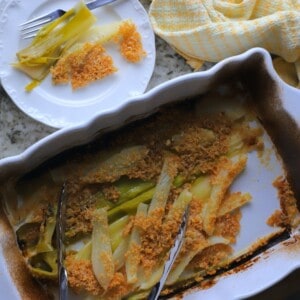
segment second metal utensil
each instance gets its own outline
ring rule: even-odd
[[[163,274],[162,275],[160,280],[152,289],[148,297],[148,300],[157,300],[165,283],[177,256],[179,253],[183,243],[187,225],[188,221],[189,206],[187,206],[184,212],[182,219],[177,236],[176,237],[174,244],[170,251],[169,257],[164,266]]]
[[[57,253],[58,278],[59,286],[59,300],[68,300],[68,282],[67,273],[66,269],[64,265],[65,251],[64,241],[65,237],[65,228],[66,200],[66,183],[64,183],[61,190],[58,201],[57,213],[56,220],[56,231]]]

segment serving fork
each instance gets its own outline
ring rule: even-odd
[[[157,300],[162,290],[170,272],[175,261],[180,251],[184,241],[184,238],[187,226],[189,213],[189,204],[185,209],[177,235],[175,239],[175,241],[170,251],[168,259],[165,264],[164,266],[163,273],[159,281],[156,285],[153,286],[147,299],[148,300]]]
[[[27,21],[19,25],[23,40],[24,39],[26,39],[34,37],[39,30],[48,23],[60,17],[66,13],[66,11],[61,9],[58,9],[54,11]],[[113,2],[117,0],[96,0],[85,4],[91,10],[105,5]]]
[[[66,182],[64,182],[58,200],[56,220],[56,232],[57,254],[58,280],[59,282],[59,300],[68,300],[68,280],[67,271],[64,265],[65,251],[64,240],[65,242],[65,228],[66,224],[65,220],[66,210]]]

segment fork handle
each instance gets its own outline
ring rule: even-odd
[[[91,10],[92,10],[99,7],[103,6],[112,2],[117,1],[115,0],[95,0],[97,1],[90,2],[86,4],[87,7]]]

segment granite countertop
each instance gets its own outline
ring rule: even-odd
[[[33,120],[18,109],[6,94],[0,83],[0,159],[19,154],[32,144],[57,130]],[[162,83],[178,76],[192,72],[192,69],[188,66],[183,58],[174,52],[174,50],[160,38],[156,37],[156,63],[153,75],[148,85],[147,90],[148,90]],[[293,300],[300,299],[300,290],[298,282],[300,271],[296,271],[278,284],[259,295],[249,298],[249,300],[271,299],[274,300]],[[140,0],[147,10],[150,2],[149,0]],[[207,64],[204,68],[208,68]]]

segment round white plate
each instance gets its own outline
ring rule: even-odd
[[[115,65],[118,69],[117,73],[95,82],[84,88],[73,91],[70,85],[53,86],[49,75],[40,85],[30,92],[26,92],[24,88],[31,81],[29,77],[15,69],[10,64],[16,60],[16,52],[29,44],[31,40],[23,40],[20,35],[18,25],[32,18],[49,12],[58,8],[67,9],[75,5],[79,0],[9,0],[0,2],[0,77],[3,87],[16,105],[25,113],[31,117],[51,127],[60,128],[81,123],[104,111],[113,110],[124,104],[128,98],[143,93],[147,86],[153,72],[155,61],[155,44],[154,35],[146,12],[138,0],[119,0],[103,7],[92,10],[98,19],[98,24],[105,24],[130,18],[136,25],[142,37],[143,46],[148,55],[139,63],[135,64],[126,62],[114,46],[106,47],[107,51],[113,58]]]

